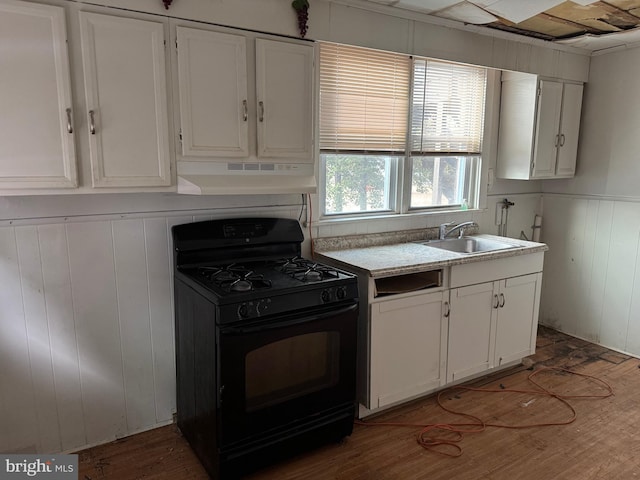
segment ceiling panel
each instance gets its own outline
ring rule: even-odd
[[[429,13],[444,9],[460,2],[462,0],[399,0],[396,5],[397,6],[403,8]]]
[[[473,24],[510,32],[521,35],[569,44],[596,51],[598,42],[606,48],[617,45],[629,45],[630,40],[640,37],[633,35],[620,35],[626,32],[640,32],[640,0],[400,0],[365,0],[379,4],[386,4],[407,10],[419,12],[468,24]],[[567,41],[573,38],[584,38],[584,41]],[[338,0],[347,3],[352,0]]]
[[[486,7],[487,10],[496,15],[515,23],[519,23],[549,9],[562,3],[565,0],[536,0],[535,2],[530,0],[500,0]]]
[[[437,12],[437,16],[450,19],[478,25],[488,24],[496,21],[499,19],[485,10],[469,2],[465,1],[452,6],[443,10]]]

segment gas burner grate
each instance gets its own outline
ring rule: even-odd
[[[252,270],[240,265],[233,264],[221,267],[213,266],[199,267],[199,273],[210,282],[220,288],[228,292],[243,292],[255,290],[267,289],[272,286],[271,281],[264,279],[263,275],[255,274]]]
[[[335,278],[339,278],[339,275],[336,269],[299,257],[293,257],[295,258],[281,260],[277,268],[284,273],[288,274],[293,278],[305,282],[312,282]]]

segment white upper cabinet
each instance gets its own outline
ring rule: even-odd
[[[77,187],[74,131],[69,63],[66,41],[67,37],[64,8],[10,0],[0,0],[0,96],[0,185],[0,189],[67,188]]]
[[[511,72],[502,72],[502,83],[497,174],[499,178],[520,179],[541,179],[574,177],[576,161],[583,85],[540,79],[535,75]]]
[[[248,109],[246,39],[244,36],[188,28],[177,26],[178,73],[182,143],[182,155],[200,157],[245,157],[249,156],[248,139],[248,126],[249,114]]]
[[[80,12],[81,41],[86,100],[92,179],[93,187],[135,187],[168,186],[171,182],[164,37],[165,27],[163,23],[84,12]]]
[[[262,39],[256,39],[256,68],[258,157],[295,158],[299,161],[313,162],[313,47]]]
[[[244,162],[295,163],[314,163],[314,46],[307,43],[258,38],[258,34],[227,29],[206,30],[201,25],[194,28],[192,23],[178,22],[176,29],[177,72],[179,108],[178,134],[182,145],[178,152],[180,160],[202,162],[230,162],[235,165]]]
[[[575,175],[580,120],[582,104],[583,89],[583,85],[566,83],[563,87],[562,109],[560,129],[559,149],[556,166],[556,177],[571,177]]]

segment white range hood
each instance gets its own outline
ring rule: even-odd
[[[266,194],[317,193],[317,183],[313,164],[277,163],[246,163],[240,162],[228,163],[194,162],[178,161],[178,172],[177,193],[196,195],[255,194]]]

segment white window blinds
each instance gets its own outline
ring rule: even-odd
[[[410,149],[412,154],[437,153],[441,152],[450,153],[480,154],[482,146],[486,77],[486,69],[469,66],[423,59],[414,59]]]
[[[408,56],[330,43],[320,43],[320,150],[325,151],[346,151],[367,153],[382,152],[405,152],[408,114],[411,63]]]

